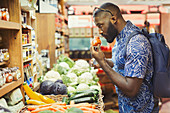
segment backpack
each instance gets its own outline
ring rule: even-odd
[[[169,53],[170,51],[168,47],[165,43],[164,36],[162,34],[156,33],[151,33],[149,34],[146,29],[142,29],[141,31],[139,30],[133,31],[128,38],[127,42],[125,46],[124,56],[126,54],[126,50],[128,42],[129,42],[132,37],[138,34],[142,34],[146,37],[147,37],[150,43],[152,48],[153,60],[153,66],[154,70],[153,72],[153,76],[151,80],[151,85],[148,84],[148,82],[144,81],[147,85],[149,85],[150,89],[153,93],[155,97],[162,98],[170,98],[170,55]]]

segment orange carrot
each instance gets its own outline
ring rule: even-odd
[[[27,106],[27,109],[30,111],[37,109],[39,106]]]
[[[100,111],[96,109],[89,108],[85,107],[80,107],[81,110],[90,111],[92,111],[94,113],[100,113]]]
[[[55,112],[58,111],[63,112],[57,108],[51,107],[51,110]]]

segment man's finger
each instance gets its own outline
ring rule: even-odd
[[[101,51],[100,44],[98,44],[98,50]]]

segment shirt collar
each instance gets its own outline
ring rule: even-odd
[[[126,23],[125,27],[123,29],[118,35],[116,39],[117,39],[117,41],[121,38],[125,38],[126,37],[125,32],[126,34],[129,30],[130,29],[132,28],[133,24],[128,20]]]

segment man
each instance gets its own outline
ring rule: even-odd
[[[95,24],[99,29],[99,33],[106,39],[109,44],[116,38],[116,42],[115,46],[112,50],[112,61],[107,60],[104,55],[99,46],[97,47],[98,51],[95,50],[93,46],[90,47],[92,55],[111,80],[116,86],[118,95],[119,111],[121,113],[158,113],[158,106],[157,108],[158,101],[153,95],[147,84],[151,84],[151,80],[153,73],[153,62],[151,48],[150,44],[147,38],[140,34],[135,36],[131,38],[128,44],[127,43],[126,55],[124,55],[125,47],[129,35],[135,30],[139,30],[139,28],[134,25],[129,21],[126,22],[122,16],[119,7],[111,3],[105,3],[95,10],[93,15]]]

